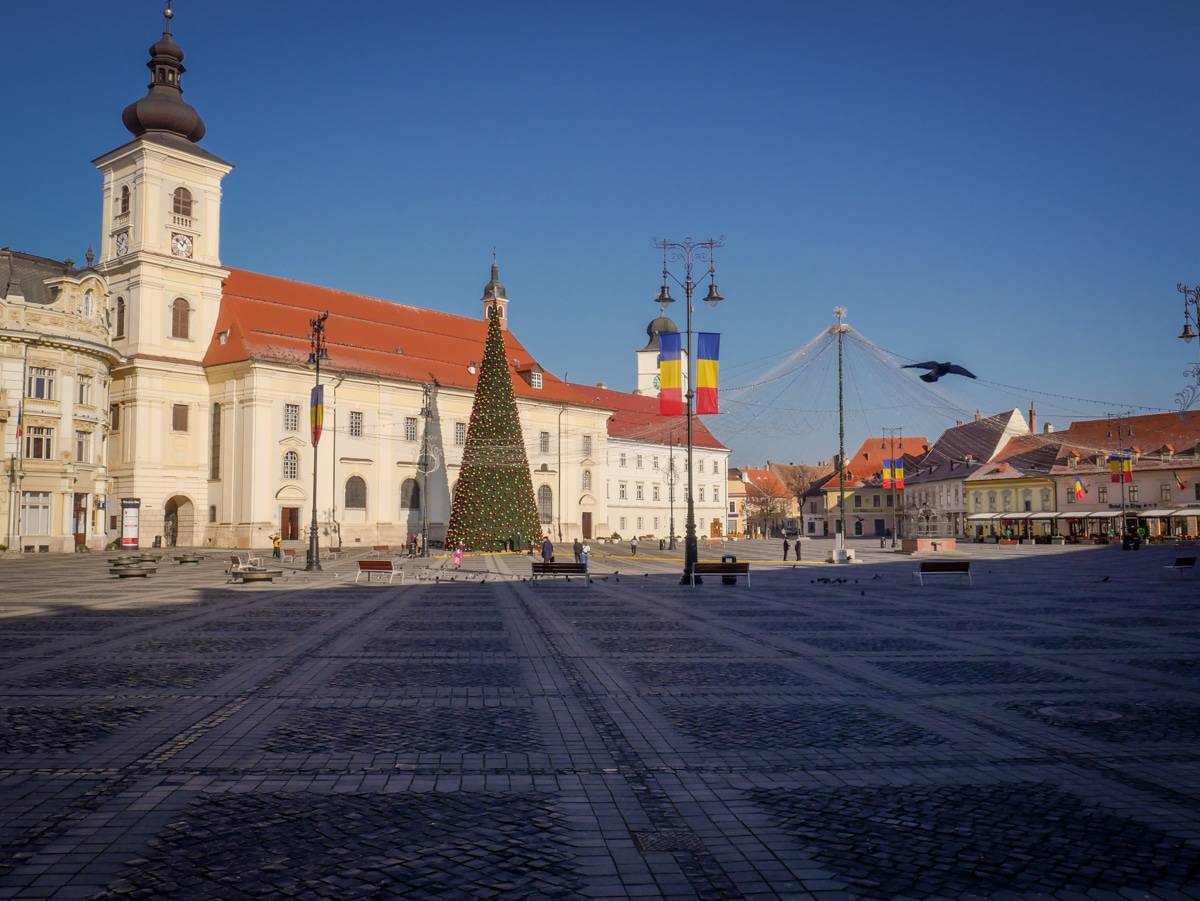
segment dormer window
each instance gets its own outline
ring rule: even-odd
[[[193,201],[190,191],[183,187],[178,187],[173,194],[173,213],[180,216],[191,217]]]
[[[538,389],[543,389],[543,376],[541,372],[537,371],[531,371],[530,376],[530,383],[533,388]]]

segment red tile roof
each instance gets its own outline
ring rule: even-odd
[[[787,499],[792,497],[792,493],[775,473],[768,469],[743,468],[739,469],[743,476],[743,480],[746,484],[748,494],[755,488],[759,494]]]
[[[308,360],[310,319],[328,309],[327,333],[330,370],[365,374],[473,390],[478,378],[467,367],[481,364],[487,329],[485,321],[241,270],[232,270],[225,283],[215,331],[203,362],[208,367],[254,359],[300,366]],[[523,377],[513,377],[514,392],[518,397],[615,411],[608,424],[608,434],[637,440],[686,442],[685,418],[659,418],[657,398],[569,383],[543,369],[543,387],[535,390]],[[514,373],[541,366],[510,330],[503,332],[509,364]],[[705,447],[723,448],[698,417],[694,422],[694,444]]]
[[[586,405],[615,410],[608,422],[608,433],[610,437],[631,439],[666,444],[672,441],[679,446],[686,446],[686,417],[665,417],[658,415],[659,402],[657,397],[620,392],[609,389],[578,384],[570,384]],[[693,445],[699,447],[726,449],[707,428],[700,415],[693,418]]]
[[[893,446],[890,438],[873,437],[865,440],[854,456],[849,459],[846,468],[846,487],[862,486],[866,482],[882,474],[882,461],[890,455]],[[930,442],[925,436],[905,436],[901,439],[896,439],[895,450],[898,455],[902,454],[906,464],[905,469],[915,468],[915,463],[929,452]],[[840,489],[840,482],[836,468],[832,478],[821,487],[828,489]]]

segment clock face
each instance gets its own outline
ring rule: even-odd
[[[176,234],[172,236],[171,246],[171,250],[174,255],[189,258],[192,256],[192,250],[193,244],[192,239],[189,235]]]
[[[129,240],[128,233],[123,232],[115,235],[115,249],[118,256],[124,255],[128,252]]]

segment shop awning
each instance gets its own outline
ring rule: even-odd
[[[1029,518],[1036,520],[1047,520],[1057,518],[1060,514],[1056,512],[1045,511],[1043,512],[1035,512],[1030,514]]]
[[[1173,509],[1155,509],[1147,511],[1138,511],[1136,515],[1141,517],[1152,518],[1167,518],[1176,515],[1180,511]]]
[[[992,520],[996,514],[988,513],[977,513],[968,515],[967,520],[970,521],[983,521]]]
[[[1010,512],[1001,514],[996,518],[1003,520],[1008,520],[1013,521],[1029,519],[1032,513],[1025,511],[1021,512]]]
[[[1115,518],[1121,516],[1121,511],[1094,511],[1087,514],[1088,518],[1103,519]]]
[[[1083,519],[1091,515],[1091,513],[1084,511],[1069,511],[1067,512],[1063,512],[1059,514],[1059,518],[1070,519]]]

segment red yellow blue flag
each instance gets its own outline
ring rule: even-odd
[[[659,395],[660,405],[660,415],[669,416],[677,416],[684,415],[686,411],[682,391],[681,354],[680,334],[676,332],[664,332],[659,335],[660,346],[659,361],[660,391]]]
[[[695,413],[700,414],[719,414],[718,401],[718,379],[720,334],[700,332],[698,336],[696,382],[696,404]]]
[[[1187,486],[1187,482],[1181,478],[1177,472],[1172,472],[1177,489],[1181,490],[1185,490]]]
[[[324,416],[323,391],[323,385],[318,385],[311,388],[310,411],[312,438],[312,446],[317,447],[322,433]]]
[[[1082,501],[1087,491],[1086,486],[1083,484],[1081,476],[1077,476],[1072,487],[1075,499],[1078,501]]]
[[[890,459],[884,459],[882,462],[882,487],[889,490],[892,486],[893,476],[893,461]]]
[[[899,458],[894,461],[893,467],[895,484],[895,488],[899,490],[904,489],[905,485],[904,462],[903,458]]]

